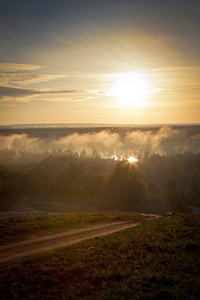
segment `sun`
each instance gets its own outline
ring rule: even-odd
[[[143,101],[147,98],[151,91],[150,82],[150,81],[147,74],[138,72],[127,72],[129,73],[117,74],[114,77],[114,82],[113,86],[111,90],[111,94],[118,98],[120,108],[121,107],[128,107],[126,108],[135,107],[140,107],[148,105]]]
[[[130,163],[137,162],[137,159],[134,157],[129,157],[128,160]]]

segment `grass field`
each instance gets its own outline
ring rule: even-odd
[[[141,224],[136,227],[120,231],[110,235],[89,240],[70,246],[30,257],[28,259],[20,260],[2,265],[0,273],[1,287],[0,298],[5,299],[108,299],[112,300],[121,299],[199,299],[200,291],[200,216],[192,215],[181,215],[177,214]]]
[[[54,233],[58,232],[72,228],[77,228],[83,226],[107,222],[110,222],[117,219],[124,220],[131,220],[136,222],[141,221],[149,218],[143,215],[125,212],[112,212],[110,213],[105,213],[71,214],[56,215],[50,216],[24,217],[14,217],[6,219],[0,221],[0,235],[1,243],[4,243],[17,240],[26,238],[30,236],[34,236],[43,235],[50,233]]]

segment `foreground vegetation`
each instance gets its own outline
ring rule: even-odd
[[[31,236],[42,235],[59,232],[72,228],[77,228],[83,226],[100,223],[111,222],[117,220],[131,220],[136,222],[148,219],[148,216],[138,214],[123,212],[112,212],[102,214],[98,213],[78,214],[68,214],[48,216],[26,217],[13,217],[6,219],[0,221],[0,235],[1,243],[4,243],[12,241],[26,238]]]
[[[199,299],[200,289],[200,215],[182,215],[166,216],[158,220],[143,223],[136,227],[117,232],[108,236],[95,238],[74,245],[31,257],[27,259],[3,265],[0,272],[1,287],[0,298],[5,299],[126,299]]]

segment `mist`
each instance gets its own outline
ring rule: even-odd
[[[12,210],[14,206],[31,207],[37,210],[44,209],[42,203],[46,203],[44,207],[50,208],[53,204],[55,210],[60,209],[59,204],[66,211],[74,211],[76,205],[81,206],[81,211],[85,209],[91,210],[120,210],[156,213],[164,213],[170,211],[186,211],[188,205],[199,207],[200,191],[199,187],[200,177],[200,135],[199,126],[188,126],[137,127],[77,128],[46,128],[0,129],[0,144],[0,196],[4,199],[0,204],[0,208]]]
[[[52,153],[56,151],[59,153],[63,153],[69,149],[81,155],[83,151],[86,156],[90,156],[95,149],[102,158],[108,158],[113,157],[122,158],[132,156],[141,158],[145,153],[152,154],[166,155],[174,153],[182,153],[187,152],[198,153],[200,150],[200,133],[182,128],[172,128],[167,126],[163,126],[156,131],[154,130],[134,130],[128,129],[124,132],[113,132],[113,129],[102,130],[99,132],[95,132],[81,133],[75,132],[71,134],[59,137],[50,136],[46,137],[36,136],[38,137],[32,137],[26,133],[6,135],[0,135],[0,150],[6,149],[15,151],[17,156],[20,151],[31,153],[41,153],[48,152]]]

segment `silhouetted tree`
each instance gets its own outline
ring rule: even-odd
[[[176,179],[172,177],[170,177],[166,182],[163,190],[163,194],[164,198],[171,206],[175,208],[180,209],[183,207],[183,198],[181,194],[181,192]]]
[[[115,168],[113,173],[108,180],[107,186],[107,190],[108,194],[120,208],[127,209],[132,209],[136,206],[140,204],[141,200],[145,198],[146,193],[144,184],[135,169],[134,165],[126,162],[121,162],[123,163],[118,163],[118,164]]]

